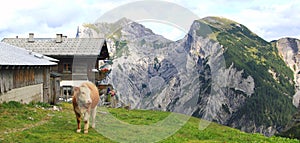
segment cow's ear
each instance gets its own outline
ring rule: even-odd
[[[73,89],[75,92],[79,92],[80,90],[80,88],[75,86],[74,85]]]

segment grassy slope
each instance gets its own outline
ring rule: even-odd
[[[0,142],[114,142],[92,129],[90,129],[88,134],[79,133],[75,133],[76,127],[75,115],[73,113],[71,104],[67,103],[60,105],[63,109],[62,111],[54,111],[43,109],[39,106],[33,105],[22,105],[13,102],[8,104],[0,104]],[[211,123],[205,130],[198,130],[199,119],[195,118],[191,118],[177,133],[160,142],[229,142],[297,142],[299,141],[278,137],[274,137],[268,138],[258,134],[250,134],[242,132],[238,130],[217,124]],[[166,112],[134,110],[129,111],[122,109],[109,109],[110,113],[121,120],[131,124],[151,124],[163,119],[170,114]]]

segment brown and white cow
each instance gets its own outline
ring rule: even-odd
[[[75,112],[77,120],[77,131],[78,133],[81,132],[81,127],[80,123],[82,115],[83,116],[84,126],[84,133],[88,133],[89,123],[90,113],[92,117],[92,128],[95,128],[95,121],[97,105],[99,101],[99,93],[98,89],[93,83],[89,82],[84,82],[78,87],[74,87],[73,90],[73,100],[72,98],[74,112]]]

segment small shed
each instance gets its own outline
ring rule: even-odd
[[[0,41],[0,103],[5,102],[12,101],[16,101],[24,103],[28,103],[32,101],[39,101],[48,103],[51,98],[50,83],[50,67],[57,65],[54,61],[58,60],[37,53],[28,51],[23,48],[16,47]]]
[[[51,89],[50,91],[51,99],[49,99],[50,104],[54,104],[52,105],[58,104],[56,103],[60,100],[59,99],[61,92],[60,86],[61,78],[61,74],[56,72],[51,72],[50,75],[50,89]]]

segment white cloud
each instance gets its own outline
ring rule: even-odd
[[[240,23],[244,24],[246,26],[251,30],[268,41],[278,39],[281,37],[289,36],[292,37],[297,37],[295,29],[291,30],[295,27],[297,30],[300,24],[300,20],[299,22],[300,17],[296,14],[300,12],[298,8],[300,6],[298,1],[296,4],[295,1],[283,1],[286,3],[281,2],[276,3],[276,2],[262,4],[249,7],[242,9],[239,13],[231,14],[223,14],[227,17],[235,20]],[[299,30],[296,32],[300,32]]]
[[[0,38],[9,37],[13,37],[17,35],[28,35],[29,32],[33,32],[37,35],[51,36],[57,33],[63,33],[70,37],[75,37],[77,26],[86,23],[94,22],[98,18],[105,13],[119,6],[120,6],[133,1],[113,0],[112,1],[106,0],[52,0],[10,0],[0,6]],[[300,8],[300,1],[296,0],[288,0],[284,1],[280,0],[275,0],[271,1],[265,0],[246,0],[242,1],[236,0],[187,1],[182,0],[166,0],[175,3],[189,9],[201,18],[208,16],[222,16],[228,18],[245,25],[252,31],[268,41],[285,36],[300,38],[299,36],[300,30]],[[165,28],[156,30],[156,32],[165,33],[174,39],[175,35],[182,33],[171,28],[167,33]]]
[[[70,37],[75,37],[76,33],[77,27],[78,26],[84,23],[92,23],[105,12],[127,2],[125,1],[113,1],[101,0],[103,1],[95,0],[32,0],[11,0],[0,6],[0,38],[10,37],[14,37],[17,35],[21,36],[25,35],[27,38],[28,32],[33,32],[37,35],[42,35],[47,37],[51,37],[57,33],[62,33]]]
[[[183,31],[183,29],[175,26],[171,24],[164,23],[156,21],[151,22],[147,21],[148,22],[139,22],[147,28],[151,29],[154,33],[161,35],[168,39],[175,41],[184,37],[187,31]]]
[[[296,0],[289,0],[285,1],[279,0],[270,1],[264,0],[247,0],[243,1],[233,0],[214,0],[212,1],[200,1],[184,5],[188,6],[193,4],[195,6],[190,6],[192,11],[199,15],[200,17],[213,16],[221,16],[233,20],[242,24],[249,28],[252,31],[268,41],[276,39],[287,36],[291,37],[300,38],[297,33],[300,33],[300,29],[298,25],[300,25],[300,15],[296,14],[300,12],[300,1]]]

